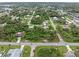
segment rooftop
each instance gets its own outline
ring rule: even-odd
[[[7,54],[8,57],[20,57],[21,53],[21,50],[19,49],[10,49]]]

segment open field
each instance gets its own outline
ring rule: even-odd
[[[35,56],[42,57],[59,57],[64,56],[64,55],[67,51],[65,47],[63,46],[38,46],[37,48],[36,46],[35,52]]]

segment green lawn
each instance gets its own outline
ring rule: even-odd
[[[63,57],[64,56],[64,52],[65,54],[67,50],[66,49],[64,46],[38,46],[37,48],[36,46],[35,54],[36,58],[37,56],[40,57]]]
[[[29,46],[25,46],[22,54],[22,57],[29,57],[30,55],[31,47]]]
[[[71,46],[71,48],[74,52],[77,57],[79,57],[79,46]]]

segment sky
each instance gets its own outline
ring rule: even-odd
[[[79,2],[79,0],[0,0],[0,2]]]

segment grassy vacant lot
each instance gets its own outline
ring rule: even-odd
[[[46,39],[47,41],[48,42],[58,42],[59,40],[57,36],[55,31],[54,30],[50,31],[51,30],[46,30],[43,28],[35,26],[34,28],[29,30],[25,33],[24,37],[22,37],[22,41],[26,40],[25,39],[30,41],[31,42],[45,42]]]
[[[1,45],[0,48],[0,52],[2,52],[5,56],[6,54],[9,50],[9,49],[13,49],[21,47],[19,46],[15,45],[17,46],[13,45]]]
[[[35,54],[36,58],[37,56],[40,57],[60,57],[64,56],[64,52],[65,54],[67,50],[66,49],[64,46],[38,46],[37,48],[36,46]]]
[[[22,57],[29,57],[30,55],[31,47],[29,46],[25,46],[23,52]]]
[[[71,48],[74,52],[77,57],[79,57],[79,46],[71,46]]]
[[[68,28],[63,28],[63,26],[59,26],[61,25],[57,26],[57,29],[60,34],[64,40],[64,41],[69,42],[79,42],[79,27],[76,27],[73,25],[68,26]]]

